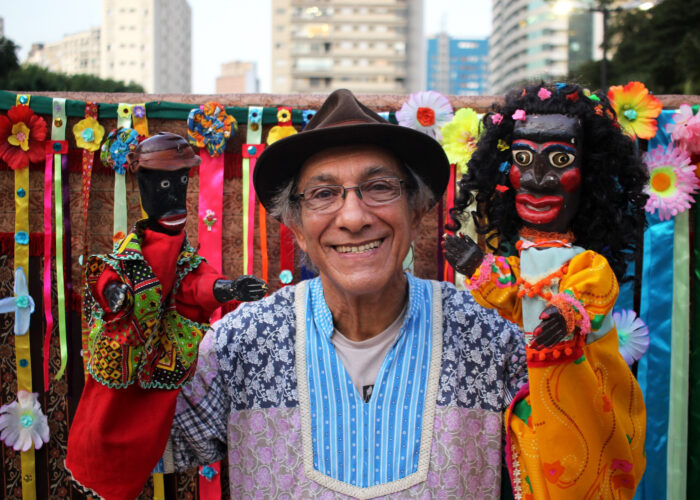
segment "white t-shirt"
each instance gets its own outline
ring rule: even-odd
[[[404,319],[407,307],[405,305],[400,314],[384,331],[369,339],[362,341],[353,341],[344,336],[341,332],[335,329],[331,340],[342,363],[349,375],[355,387],[365,402],[369,402],[378,373],[387,354],[397,337]]]

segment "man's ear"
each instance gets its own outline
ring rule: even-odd
[[[293,233],[295,237],[297,243],[301,250],[305,252],[307,247],[306,242],[303,231],[302,231],[299,223],[295,221],[288,226]]]

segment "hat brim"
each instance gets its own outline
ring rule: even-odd
[[[386,123],[367,123],[361,124],[342,125],[302,132],[279,140],[266,148],[258,159],[254,171],[253,180],[256,193],[265,208],[269,209],[272,200],[282,186],[297,175],[305,161],[315,154],[327,149],[340,146],[361,145],[375,145],[389,150],[424,181],[433,193],[435,203],[441,198],[449,181],[450,169],[448,160],[441,145],[434,139],[423,133],[410,128]]]

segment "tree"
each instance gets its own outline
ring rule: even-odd
[[[663,0],[648,11],[630,10],[612,13],[608,36],[614,51],[614,55],[608,67],[610,85],[624,84],[633,80],[641,81],[654,92],[660,94],[700,94],[700,67],[696,64],[700,57],[700,0]],[[572,72],[569,76],[597,89],[600,84],[600,61],[586,63]]]
[[[18,48],[13,41],[5,38],[0,38],[0,88],[21,91],[75,91],[98,92],[121,92],[140,93],[144,92],[143,86],[133,83],[127,84],[123,82],[110,79],[103,79],[93,75],[82,74],[74,75],[69,75],[53,72],[35,65],[19,65],[16,53]]]

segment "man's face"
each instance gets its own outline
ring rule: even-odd
[[[341,296],[353,295],[357,296],[377,294],[404,283],[402,263],[416,232],[420,218],[409,206],[407,193],[403,184],[401,196],[391,202],[378,206],[369,206],[358,197],[356,190],[348,190],[341,206],[335,212],[321,212],[312,210],[301,200],[301,223],[292,227],[299,244],[319,270],[325,293],[334,293]],[[353,146],[328,149],[310,158],[301,169],[297,183],[296,194],[304,192],[315,186],[326,185],[356,186],[365,181],[385,177],[396,177],[405,180],[405,175],[395,157],[384,149],[372,146]]]
[[[159,170],[154,170],[142,167],[137,174],[142,206],[148,217],[152,229],[170,234],[176,234],[183,229],[186,221],[186,198],[189,175],[189,167],[173,171]]]
[[[516,194],[516,210],[525,225],[541,231],[562,233],[567,231],[578,209],[580,200],[582,129],[578,119],[558,114],[528,115],[526,121],[517,121],[513,130],[512,154],[512,166],[510,172],[510,180]]]

